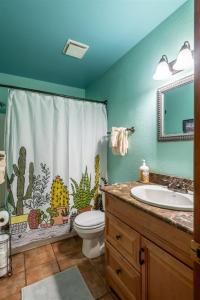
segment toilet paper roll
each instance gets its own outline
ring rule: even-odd
[[[7,225],[9,221],[9,213],[7,211],[3,210],[1,211],[0,212],[0,227]]]
[[[0,252],[0,269],[6,267],[7,265],[7,259],[8,261],[7,253],[5,252]]]

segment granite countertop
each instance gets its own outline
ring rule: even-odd
[[[146,204],[139,201],[132,197],[130,193],[131,188],[142,184],[138,182],[127,182],[129,183],[124,183],[105,186],[101,187],[102,191],[106,192],[117,197],[142,210],[149,214],[158,218],[190,234],[193,234],[193,212],[175,211],[176,210],[165,209]]]

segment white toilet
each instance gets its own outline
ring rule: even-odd
[[[103,254],[104,252],[104,239],[105,217],[105,213],[101,211],[92,211],[84,212],[80,214],[75,218],[74,223],[74,228],[79,236],[83,239],[82,250],[83,254],[87,257],[90,258],[94,258],[99,256]]]

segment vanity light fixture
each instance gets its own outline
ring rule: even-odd
[[[163,80],[167,79],[171,77],[172,73],[170,69],[169,62],[168,64],[168,59],[166,55],[163,55],[158,64],[156,68],[156,70],[153,76],[153,79],[156,80]]]
[[[194,61],[190,45],[191,44],[187,41],[185,41],[179,53],[175,63],[173,66],[173,69],[179,71],[189,69],[193,67],[194,63]]]

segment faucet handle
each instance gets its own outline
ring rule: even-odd
[[[188,193],[188,186],[187,181],[186,183],[184,179],[177,179],[176,182],[175,187],[183,193]]]
[[[168,186],[169,183],[169,179],[161,179],[161,182],[166,186]]]
[[[168,182],[168,188],[173,187],[171,186],[177,185],[175,186],[179,185],[179,183],[177,179],[175,177],[171,177]]]
[[[170,177],[167,179],[162,179],[163,184],[169,188],[170,187],[175,184],[175,178],[174,177]]]

